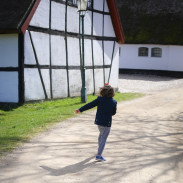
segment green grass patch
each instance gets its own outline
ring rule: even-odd
[[[18,145],[23,142],[25,142],[30,139],[30,137],[54,124],[63,120],[75,116],[75,110],[82,106],[80,97],[76,97],[74,98],[69,98],[60,100],[52,101],[46,101],[38,103],[28,103],[22,106],[15,106],[5,105],[0,107],[0,156],[16,147]],[[122,94],[117,92],[114,98],[118,101],[124,101],[133,99],[142,96],[142,94],[132,93],[126,93]],[[87,102],[91,102],[92,100],[96,99],[96,96],[89,95],[87,98]]]

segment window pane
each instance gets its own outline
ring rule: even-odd
[[[148,48],[144,47],[140,47],[138,51],[138,56],[148,56]]]
[[[77,0],[68,0],[68,4],[71,5],[77,5]]]
[[[88,0],[88,5],[87,6],[88,8],[92,8],[92,6],[93,0]]]
[[[68,4],[71,5],[77,5],[77,0],[68,0]],[[93,0],[88,0],[88,5],[87,6],[88,8],[92,8],[92,6]]]
[[[151,57],[162,57],[162,49],[160,48],[152,48],[151,51]]]

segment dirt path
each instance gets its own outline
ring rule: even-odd
[[[8,155],[6,159],[0,162],[0,182],[3,183],[183,183],[183,94],[183,87],[176,88],[154,93],[133,101],[118,104],[118,113],[114,118],[111,132],[105,149],[104,156],[108,161],[102,163],[96,162],[94,158],[97,148],[97,138],[98,132],[96,127],[93,122],[95,111],[85,113],[76,117],[59,124],[49,131],[35,138],[29,143],[27,143],[12,154]]]

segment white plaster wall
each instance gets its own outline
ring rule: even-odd
[[[70,37],[69,36],[67,41],[68,47],[68,61],[69,65],[74,66],[79,66],[80,64],[80,52],[79,43],[79,39]]]
[[[72,7],[68,6],[67,13],[67,31],[70,32],[79,33],[79,13],[77,12],[77,8]]]
[[[45,99],[39,74],[37,69],[25,69],[25,92],[26,100],[36,100]],[[49,35],[44,33],[32,32],[31,33],[40,65],[49,65],[50,54],[49,49]],[[66,66],[66,56],[65,41],[64,37],[56,35],[51,35],[51,61],[53,65]],[[62,98],[68,96],[67,89],[67,75],[66,70],[52,69],[52,80],[53,98]],[[65,5],[54,2],[51,2],[51,29],[58,30],[65,31]],[[42,0],[31,22],[31,25],[47,28],[49,27],[49,0]],[[67,36],[68,62],[69,66],[80,66],[80,47],[78,38],[71,37]],[[69,80],[70,96],[80,96],[81,92],[81,70],[69,70]],[[76,8],[68,6],[67,29],[68,32],[79,33],[79,15]],[[94,58],[94,64],[103,66],[103,54],[102,41],[93,40]],[[111,72],[111,83],[115,88],[117,86],[119,63],[119,53],[115,51],[113,64]],[[25,47],[25,63],[30,64],[36,64],[29,36],[25,35],[25,40],[27,44]],[[93,33],[97,36],[102,36],[103,16],[102,14],[94,12],[94,22]],[[113,49],[113,41],[104,41],[104,47],[105,51],[104,56],[104,60],[107,65],[111,64],[112,53]],[[92,57],[91,40],[85,38],[85,66],[92,66]],[[104,24],[104,36],[115,37],[110,15],[105,15]],[[95,90],[99,93],[99,88],[103,86],[104,83],[103,68],[101,69],[95,69]],[[90,94],[94,92],[93,83],[93,70],[86,69],[86,81],[87,93]],[[50,86],[49,69],[41,70],[48,96],[50,97]],[[92,15],[90,11],[88,11],[85,16],[85,34],[91,35],[91,21]],[[103,11],[103,0],[96,0],[94,6],[96,10]],[[108,67],[105,71],[105,82],[108,82],[108,78],[110,69]],[[105,11],[108,11],[107,2],[105,2]]]
[[[81,94],[81,74],[80,70],[69,70],[69,81],[70,95],[71,97],[76,96],[80,96]]]
[[[90,70],[87,69],[85,73],[86,82],[87,94],[93,94],[94,90],[93,79],[93,70],[90,69]]]
[[[30,25],[39,27],[48,28],[49,28],[49,2],[51,1],[47,0],[41,0],[35,13],[33,16],[32,21],[31,19]]]
[[[65,69],[60,70],[59,68],[59,70],[55,69],[53,69],[52,72],[52,84],[53,98],[64,98],[68,96],[67,85],[68,87],[67,78],[67,73]]]
[[[50,51],[49,44],[49,35],[45,33],[34,32],[32,31],[29,33],[31,33],[33,42],[37,55],[39,64],[42,65],[49,65],[50,55],[49,49]]]
[[[99,93],[101,87],[103,87],[104,83],[103,68],[101,69],[96,69],[94,70],[95,80],[95,89],[96,93]]]
[[[48,99],[52,98],[51,97],[50,90],[50,73],[49,69],[41,69],[41,73],[43,80],[47,95]]]
[[[7,102],[18,103],[19,98],[18,93],[18,72],[0,72],[0,102]]]
[[[58,3],[52,1],[51,4],[51,28],[56,30],[65,31],[65,5]]]
[[[113,61],[112,58],[113,46],[114,42],[112,41],[105,41],[104,44],[104,51],[105,49],[104,56],[104,61],[106,65],[111,65],[111,61],[112,62],[112,66],[111,71],[109,83],[114,87],[117,88],[118,86],[118,82],[119,66],[119,44],[115,42],[115,47],[113,57]],[[109,76],[110,68],[105,68],[105,83],[107,83],[109,78]]]
[[[104,36],[108,37],[106,36],[111,37],[116,37],[115,34],[114,29],[112,25],[112,23],[110,15],[105,15],[104,18]]]
[[[25,32],[24,41],[24,63],[27,64],[31,64],[35,65],[36,63],[36,61],[33,50],[30,38],[28,31]]]
[[[102,32],[103,22],[103,15],[98,13],[95,13],[94,11],[93,16],[93,35],[102,36]]]
[[[104,61],[105,65],[110,65],[111,63],[113,48],[113,46],[114,42],[112,41],[104,41]]]
[[[95,0],[94,3],[94,9],[97,10],[103,11],[103,1],[105,0]]]
[[[18,67],[18,34],[0,34],[0,67]]]
[[[66,55],[65,42],[65,38],[63,36],[59,36],[53,35],[51,37],[51,59],[52,65],[54,65],[65,66],[66,64]]]
[[[105,12],[109,12],[109,10],[108,5],[106,0],[104,0],[105,2],[104,6],[104,10]]]
[[[169,57],[169,50],[168,46],[158,45],[137,45],[123,44],[125,45],[121,45],[120,62],[119,68],[138,69],[144,69],[161,70],[166,70],[168,69]],[[162,48],[162,57],[151,57],[151,48],[153,48],[154,47],[158,47]],[[149,49],[149,56],[147,57],[138,56],[138,48],[141,47],[148,47]]]
[[[41,81],[39,74],[38,69],[24,69],[24,75],[25,91],[25,101],[36,100],[46,99],[45,98],[45,97]],[[44,79],[46,78],[43,75]]]
[[[112,66],[111,71],[110,79],[109,82],[114,88],[118,88],[118,84],[119,72],[119,46],[120,45],[116,44],[114,53]]]
[[[97,65],[103,65],[103,56],[102,45],[102,41],[99,41],[95,40],[93,41],[93,45],[94,59],[94,64]]]
[[[84,43],[85,47],[84,45],[85,53],[85,65],[88,66],[92,66],[92,51],[91,44],[91,40],[87,39],[84,40]]]
[[[104,69],[105,75],[105,83],[108,83],[109,77],[110,68],[106,68]]]
[[[168,70],[175,71],[183,71],[183,46],[171,46],[170,44],[169,49],[169,59],[168,66]]]

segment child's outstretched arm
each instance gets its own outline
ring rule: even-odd
[[[81,112],[85,111],[94,107],[97,106],[98,102],[98,98],[96,99],[91,102],[87,104],[86,104],[80,108],[75,111],[76,113],[77,114]]]

